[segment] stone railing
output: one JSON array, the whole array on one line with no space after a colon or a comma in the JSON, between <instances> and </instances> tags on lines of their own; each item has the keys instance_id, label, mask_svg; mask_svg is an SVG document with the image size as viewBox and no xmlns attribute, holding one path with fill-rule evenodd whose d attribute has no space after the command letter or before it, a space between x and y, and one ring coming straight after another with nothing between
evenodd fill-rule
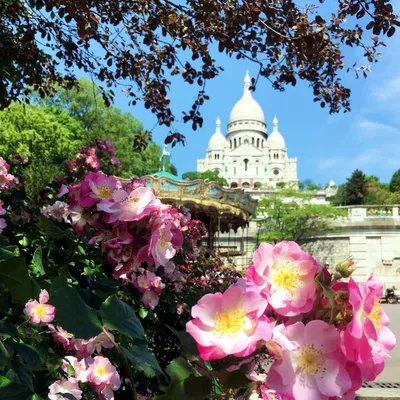
<instances>
[{"instance_id":1,"label":"stone railing","mask_svg":"<svg viewBox=\"0 0 400 400\"><path fill-rule=\"evenodd\" d=\"M358 220L368 218L399 218L399 211L400 205L361 205L357 206L348 206L338 207L338 208L347 210L348 218L352 220Z\"/></svg>"}]
</instances>

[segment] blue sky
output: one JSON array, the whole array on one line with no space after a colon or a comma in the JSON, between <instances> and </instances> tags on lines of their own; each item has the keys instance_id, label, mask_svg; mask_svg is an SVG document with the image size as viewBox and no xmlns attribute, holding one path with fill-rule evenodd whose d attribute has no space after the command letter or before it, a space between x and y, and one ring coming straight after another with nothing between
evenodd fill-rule
<instances>
[{"instance_id":1,"label":"blue sky","mask_svg":"<svg viewBox=\"0 0 400 400\"><path fill-rule=\"evenodd\" d=\"M382 50L383 56L379 63L371 65L372 71L367 79L362 78L355 80L352 73L343 72L343 81L352 88L352 113L331 115L312 100L312 90L302 81L295 88L289 87L283 93L275 91L267 80L260 78L256 91L253 95L263 108L269 132L271 132L273 118L276 113L279 120L279 129L286 141L289 157L298 157L298 176L300 180L311 179L317 183L326 183L333 179L338 184L343 183L356 167L368 174L379 176L382 182L389 181L393 173L400 168L400 113L399 109L400 91L400 30L390 39L385 39L388 48ZM187 142L186 146L178 145L170 150L173 162L177 167L180 176L183 172L196 170L196 160L204 157L209 139L215 131L215 121L219 115L224 132L232 108L243 92L243 81L246 69L253 77L257 72L257 66L248 61L231 59L216 52L216 59L226 69L217 78L207 83L206 93L211 97L201 110L204 121L203 128L193 132L189 124L177 123L176 128L186 136ZM195 97L197 87L182 83L180 80L173 83L169 96L174 110L179 117ZM128 101L122 92L115 90L116 96L115 105L125 111L130 112L143 123L146 129L152 129L156 123L155 117L140 104L134 107L128 106ZM153 132L153 138L161 147L169 129L163 127L156 127ZM366 64L358 49L352 53L346 51L347 58L346 64L350 65L357 60L360 66Z\"/></svg>"}]
</instances>

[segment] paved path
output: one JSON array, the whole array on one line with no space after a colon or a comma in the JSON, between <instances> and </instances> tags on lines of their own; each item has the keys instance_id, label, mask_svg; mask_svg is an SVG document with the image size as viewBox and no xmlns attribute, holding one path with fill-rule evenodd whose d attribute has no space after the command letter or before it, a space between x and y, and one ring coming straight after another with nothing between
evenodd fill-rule
<instances>
[{"instance_id":1,"label":"paved path","mask_svg":"<svg viewBox=\"0 0 400 400\"><path fill-rule=\"evenodd\" d=\"M391 321L389 327L395 335L397 340L397 344L395 348L391 351L391 357L386 361L386 365L384 371L377 377L376 382L387 382L400 383L400 304L395 304L391 305L387 304L382 305L388 315Z\"/></svg>"}]
</instances>

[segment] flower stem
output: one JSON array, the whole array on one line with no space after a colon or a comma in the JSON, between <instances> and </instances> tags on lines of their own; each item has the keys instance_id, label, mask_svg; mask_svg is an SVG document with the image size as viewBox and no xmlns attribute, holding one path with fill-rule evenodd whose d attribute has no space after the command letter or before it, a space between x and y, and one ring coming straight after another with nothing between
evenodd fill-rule
<instances>
[{"instance_id":1,"label":"flower stem","mask_svg":"<svg viewBox=\"0 0 400 400\"><path fill-rule=\"evenodd\" d=\"M133 396L132 398L133 400L137 400L137 396L135 384L132 371L130 367L129 362L126 356L120 347L115 341L105 328L105 326L103 326L102 330L114 346L115 348L121 356L124 362L125 367L128 373L128 374L131 384Z\"/></svg>"}]
</instances>

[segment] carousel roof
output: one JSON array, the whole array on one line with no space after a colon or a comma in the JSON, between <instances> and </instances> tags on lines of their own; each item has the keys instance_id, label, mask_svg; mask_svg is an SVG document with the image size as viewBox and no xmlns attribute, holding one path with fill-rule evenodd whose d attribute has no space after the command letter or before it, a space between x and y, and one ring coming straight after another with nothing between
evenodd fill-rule
<instances>
[{"instance_id":1,"label":"carousel roof","mask_svg":"<svg viewBox=\"0 0 400 400\"><path fill-rule=\"evenodd\" d=\"M215 224L218 225L220 231L224 232L241 227L246 226L251 219L257 206L257 201L242 189L232 189L224 188L211 181L205 180L201 180L185 181L167 172L162 171L142 178L147 183L148 187L152 187L155 191L158 197L165 202L177 206L187 206L191 211L192 215L196 218L203 219L198 215L203 215L215 220Z\"/></svg>"}]
</instances>

